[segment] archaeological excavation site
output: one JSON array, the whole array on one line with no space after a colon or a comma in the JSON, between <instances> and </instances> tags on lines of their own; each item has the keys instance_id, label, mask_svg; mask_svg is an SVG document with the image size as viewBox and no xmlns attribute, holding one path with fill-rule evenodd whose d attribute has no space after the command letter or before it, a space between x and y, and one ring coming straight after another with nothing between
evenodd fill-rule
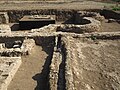
<instances>
[{"instance_id":1,"label":"archaeological excavation site","mask_svg":"<svg viewBox=\"0 0 120 90\"><path fill-rule=\"evenodd\" d=\"M0 90L120 90L120 11L115 11L111 9L102 6L101 2L102 3L106 4L106 2L89 1L75 0L54 2L54 0L44 2L40 1L32 2L18 2L20 1L12 2L6 1L2 0L4 1L0 1ZM95 3L93 5L88 3Z\"/></svg>"}]
</instances>

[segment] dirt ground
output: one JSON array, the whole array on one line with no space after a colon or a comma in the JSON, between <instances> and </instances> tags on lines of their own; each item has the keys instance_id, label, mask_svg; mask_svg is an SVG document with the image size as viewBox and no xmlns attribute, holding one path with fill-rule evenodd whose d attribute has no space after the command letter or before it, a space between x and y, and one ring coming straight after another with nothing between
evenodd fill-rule
<instances>
[{"instance_id":1,"label":"dirt ground","mask_svg":"<svg viewBox=\"0 0 120 90\"><path fill-rule=\"evenodd\" d=\"M102 25L100 33L101 32L115 32L118 31L116 32L120 31L120 24L116 22L111 23L107 23L106 21L102 22L101 27Z\"/></svg>"},{"instance_id":2,"label":"dirt ground","mask_svg":"<svg viewBox=\"0 0 120 90\"><path fill-rule=\"evenodd\" d=\"M73 82L75 89L76 90L120 90L120 55L120 40L100 40L96 41L88 40L84 39L80 41L81 40L72 39L74 40L69 40L71 41L70 46L71 46L72 58L72 66L73 78Z\"/></svg>"},{"instance_id":3,"label":"dirt ground","mask_svg":"<svg viewBox=\"0 0 120 90\"><path fill-rule=\"evenodd\" d=\"M49 64L48 66L49 61L48 60L49 56L47 53L48 53L50 53L49 49L46 46L46 49L48 49L48 52L46 53L45 50L44 52L41 46L35 46L32 51L30 55L26 56L23 56L22 59L22 64L17 72L15 76L11 82L8 88L8 90L48 90L47 87L47 82L48 68Z\"/></svg>"},{"instance_id":4,"label":"dirt ground","mask_svg":"<svg viewBox=\"0 0 120 90\"><path fill-rule=\"evenodd\" d=\"M4 1L0 1L0 10L24 10L39 9L74 9L83 10L90 9L88 10L93 9L103 9L105 5L106 7L107 5L107 7L115 5L116 4L111 3L97 2L93 0L92 1L88 0L69 0L59 1L53 2L55 1L51 2L47 2L35 1L16 1L10 0L12 1L7 1L7 2L3 0Z\"/></svg>"}]
</instances>

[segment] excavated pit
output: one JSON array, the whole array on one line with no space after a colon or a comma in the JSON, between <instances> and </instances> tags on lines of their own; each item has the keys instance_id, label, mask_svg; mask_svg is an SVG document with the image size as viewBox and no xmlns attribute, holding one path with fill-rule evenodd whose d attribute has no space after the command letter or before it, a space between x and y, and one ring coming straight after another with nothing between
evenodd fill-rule
<instances>
[{"instance_id":1,"label":"excavated pit","mask_svg":"<svg viewBox=\"0 0 120 90\"><path fill-rule=\"evenodd\" d=\"M20 30L19 24L19 20L25 16L28 15L32 15L30 16L35 15L55 15L56 16L55 20L56 18L57 23L62 23L68 20L72 21L69 19L72 18L74 15L76 11L72 10L57 10L51 9L49 10L11 10L5 11L3 12L7 12L9 17L9 20L11 24L10 24L12 31L16 31Z\"/></svg>"},{"instance_id":2,"label":"excavated pit","mask_svg":"<svg viewBox=\"0 0 120 90\"><path fill-rule=\"evenodd\" d=\"M65 77L65 53L63 53L64 49L65 49L64 46L61 41L61 36L60 36L56 37L55 44L56 42L56 44L54 48L54 51L52 61L50 67L50 72L49 76L50 80L49 78L50 86L50 90L65 90L66 86L65 82L66 84Z\"/></svg>"},{"instance_id":3,"label":"excavated pit","mask_svg":"<svg viewBox=\"0 0 120 90\"><path fill-rule=\"evenodd\" d=\"M119 31L119 26L120 16L118 12L116 12L109 10L106 9L102 10L89 10L85 11L69 10L56 10L52 9L44 10L40 9L42 10L12 10L0 11L3 12L7 12L9 17L10 26L12 31L19 31L20 29L19 24L19 20L25 16L28 15L55 15L56 17L56 24L67 24L82 25L88 24L92 23L88 20L82 18L85 17L92 17L100 21L103 21L101 22L102 26L101 25L102 30L100 31L110 31L108 32L115 31ZM111 23L108 22L110 21Z\"/></svg>"},{"instance_id":4,"label":"excavated pit","mask_svg":"<svg viewBox=\"0 0 120 90\"><path fill-rule=\"evenodd\" d=\"M30 55L26 56L22 56L22 62L23 62L21 66L17 72L14 78L11 82L8 88L8 90L13 90L14 87L14 90L18 89L23 90L29 90L27 89L31 90L35 89L36 90L49 90L49 66L50 66L53 53L54 41L54 37L35 37L34 39L36 44L32 50ZM26 84L27 82L27 86Z\"/></svg>"},{"instance_id":5,"label":"excavated pit","mask_svg":"<svg viewBox=\"0 0 120 90\"><path fill-rule=\"evenodd\" d=\"M8 49L12 49L17 47L22 54L18 55L22 58L22 64L8 87L8 90L46 90L80 90L78 89L85 90L104 90L108 89L111 90L115 89L116 90L120 88L119 79L120 74L119 69L119 49L120 37L119 33L120 29L119 28L120 26L116 19L112 22L108 22L111 17L109 18L105 15L105 17L100 15L104 15L100 10L99 13L73 10L12 10L7 11L10 18L10 24L11 28L10 33L1 29L0 36L1 34L0 45L4 47L3 42L8 53ZM57 24L53 24L40 28L36 29L32 29L29 31L21 31L19 27L18 21L25 15L56 15ZM7 55L5 54L0 56L9 57L16 57L15 53L11 53L14 55ZM114 27L110 26L113 24ZM12 25L11 23L16 23Z\"/></svg>"},{"instance_id":6,"label":"excavated pit","mask_svg":"<svg viewBox=\"0 0 120 90\"><path fill-rule=\"evenodd\" d=\"M93 35L93 34L86 36L83 37L72 34L70 36L58 35L54 37L35 37L34 39L37 46L34 46L34 48L32 51L32 57L31 55L27 56L23 56L22 59L23 64L22 65L19 69L10 85L9 85L8 89L11 90L14 88L17 89L27 89L31 90L36 89L36 90L40 89L45 90L68 90L72 88L74 90L85 89L89 90L90 88L94 90L98 89L99 90L103 90L108 88L108 86L110 90L119 88L119 83L116 78L119 76L119 64L117 68L115 64L114 66L110 66L114 63L118 63L119 61L119 50L119 39L120 39L119 35L115 34L109 35L109 32L108 35ZM35 85L34 79L37 83L37 86L35 87L36 83ZM105 56L105 62L102 56L106 55ZM38 58L42 61L36 60L38 61L34 60ZM45 58L47 59L43 60L39 58ZM116 51L112 53L111 53L114 49ZM35 73L37 69L37 73L35 75L34 71ZM27 86L23 84L28 83ZM42 51L39 51L41 47ZM33 75L32 80L31 79L32 74ZM45 51L47 55L48 54L46 57L45 53ZM21 79L24 77L24 80ZM43 57L39 56L42 55ZM111 73L114 72L114 74ZM99 63L102 62L104 63ZM80 71L82 70L83 72ZM103 54L104 51L104 55Z\"/></svg>"}]
</instances>

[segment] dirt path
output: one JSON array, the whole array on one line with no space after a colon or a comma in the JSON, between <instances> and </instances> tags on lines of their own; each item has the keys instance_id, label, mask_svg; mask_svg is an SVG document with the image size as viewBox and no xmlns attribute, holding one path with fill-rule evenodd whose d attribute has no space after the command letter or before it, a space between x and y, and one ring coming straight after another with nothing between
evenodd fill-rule
<instances>
[{"instance_id":1,"label":"dirt path","mask_svg":"<svg viewBox=\"0 0 120 90\"><path fill-rule=\"evenodd\" d=\"M45 90L46 88L46 80L47 82L46 77L47 73L45 72L44 71L43 67L47 57L48 56L45 51L42 51L42 47L38 46L35 46L33 50L32 49L32 54L28 56L22 57L22 64L18 71L17 72L15 76L11 82L8 88L8 90Z\"/></svg>"}]
</instances>

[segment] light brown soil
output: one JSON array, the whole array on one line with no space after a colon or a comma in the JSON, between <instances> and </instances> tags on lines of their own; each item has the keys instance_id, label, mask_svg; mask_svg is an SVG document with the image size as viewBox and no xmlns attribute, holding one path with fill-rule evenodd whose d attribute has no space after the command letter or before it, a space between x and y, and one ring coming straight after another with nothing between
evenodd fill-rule
<instances>
[{"instance_id":1,"label":"light brown soil","mask_svg":"<svg viewBox=\"0 0 120 90\"><path fill-rule=\"evenodd\" d=\"M39 90L46 90L47 88L46 81L47 83L47 62L48 64L47 59L48 57L46 56L48 56L46 52L44 51L43 50L41 46L35 46L32 51L32 53L28 56L23 56L22 59L22 64L18 71L17 72L15 76L11 82L8 88L8 90L38 90L39 87ZM49 53L49 50L46 46L46 50L47 48Z\"/></svg>"},{"instance_id":2,"label":"light brown soil","mask_svg":"<svg viewBox=\"0 0 120 90\"><path fill-rule=\"evenodd\" d=\"M108 23L106 22L102 22L102 30L99 32L103 31L101 32L113 32L120 31L120 24L116 22Z\"/></svg>"},{"instance_id":3,"label":"light brown soil","mask_svg":"<svg viewBox=\"0 0 120 90\"><path fill-rule=\"evenodd\" d=\"M82 41L74 39L75 40L71 41L71 52L73 53L72 56L72 66L73 78L73 82L75 89L76 90L120 90L120 55L120 40L102 40L95 42L91 40L89 41L84 40Z\"/></svg>"},{"instance_id":4,"label":"light brown soil","mask_svg":"<svg viewBox=\"0 0 120 90\"><path fill-rule=\"evenodd\" d=\"M15 1L9 2L1 1L0 4L0 9L3 10L25 10L40 9L75 9L82 10L89 9L87 10L92 9L103 9L105 5L106 6L109 6L114 5L114 4L98 2L85 0L77 0L79 1L73 0L68 0L60 1L60 0L56 2L40 2L42 1L38 2L40 1L35 2L35 1L33 2L29 1L25 2L27 1Z\"/></svg>"}]
</instances>

